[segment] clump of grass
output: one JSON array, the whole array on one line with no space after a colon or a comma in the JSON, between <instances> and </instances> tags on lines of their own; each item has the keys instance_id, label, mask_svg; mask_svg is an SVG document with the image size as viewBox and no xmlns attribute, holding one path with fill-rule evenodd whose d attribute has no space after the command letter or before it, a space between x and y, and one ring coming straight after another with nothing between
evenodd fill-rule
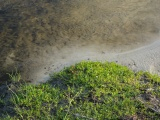
<instances>
[{"instance_id":1,"label":"clump of grass","mask_svg":"<svg viewBox=\"0 0 160 120\"><path fill-rule=\"evenodd\" d=\"M135 73L126 67L112 63L107 62L103 63L99 62L82 62L72 66L64 69L63 71L53 74L50 81L46 83L38 85L31 85L23 84L25 85L20 85L16 93L11 99L11 103L14 104L16 113L12 118L17 119L58 119L70 120L75 119L86 119L90 120L97 119L99 120L104 119L128 119L134 117L141 119L159 119L160 115L151 109L145 104L138 100L138 96L146 94L146 90L149 88L154 88L149 94L157 97L155 98L160 98L160 93L159 95L160 88L159 86L160 82L160 78L158 76L154 75L144 72Z\"/></svg>"},{"instance_id":2,"label":"clump of grass","mask_svg":"<svg viewBox=\"0 0 160 120\"><path fill-rule=\"evenodd\" d=\"M6 73L8 74L11 81L12 82L19 82L21 79L21 75L17 70L16 68L15 72L10 73Z\"/></svg>"}]
</instances>

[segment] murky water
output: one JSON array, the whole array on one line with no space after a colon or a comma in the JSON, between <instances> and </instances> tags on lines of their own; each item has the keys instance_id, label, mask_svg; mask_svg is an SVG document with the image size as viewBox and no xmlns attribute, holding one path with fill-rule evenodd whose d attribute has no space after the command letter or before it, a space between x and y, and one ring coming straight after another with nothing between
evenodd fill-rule
<instances>
[{"instance_id":1,"label":"murky water","mask_svg":"<svg viewBox=\"0 0 160 120\"><path fill-rule=\"evenodd\" d=\"M0 3L0 70L0 77L7 71L15 70L15 67L22 72L24 76L27 75L31 68L33 68L42 63L39 61L33 63L32 61L35 58L43 59L43 57L49 57L46 55L52 55L56 58L58 53L62 52L63 48L72 48L75 46L82 47L86 47L90 45L101 46L107 50L113 52L121 52L126 51L146 45L151 43L158 39L160 35L160 0L22 0L1 0ZM67 57L69 54L67 51ZM65 55L63 56L65 60Z\"/></svg>"}]
</instances>

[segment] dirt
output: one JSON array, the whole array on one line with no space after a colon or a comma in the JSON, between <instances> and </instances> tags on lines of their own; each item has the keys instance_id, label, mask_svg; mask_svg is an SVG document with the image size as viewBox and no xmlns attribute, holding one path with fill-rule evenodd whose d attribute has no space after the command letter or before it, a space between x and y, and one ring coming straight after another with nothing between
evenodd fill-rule
<instances>
[{"instance_id":1,"label":"dirt","mask_svg":"<svg viewBox=\"0 0 160 120\"><path fill-rule=\"evenodd\" d=\"M160 1L158 0L87 0L22 0L0 0L0 57L0 77L4 76L6 72L11 72L17 69L21 72L23 79L30 81L32 81L40 79L40 74L47 75L55 70L54 69L58 70L61 66L65 66L65 64L71 64L78 60L90 59L93 56L99 56L99 54L112 53L121 53L135 49L152 43L160 38Z\"/></svg>"}]
</instances>

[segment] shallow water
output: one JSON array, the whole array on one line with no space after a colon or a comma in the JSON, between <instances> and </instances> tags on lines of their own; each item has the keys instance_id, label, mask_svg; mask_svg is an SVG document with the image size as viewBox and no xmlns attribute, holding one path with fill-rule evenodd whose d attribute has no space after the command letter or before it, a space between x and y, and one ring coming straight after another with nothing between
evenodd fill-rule
<instances>
[{"instance_id":1,"label":"shallow water","mask_svg":"<svg viewBox=\"0 0 160 120\"><path fill-rule=\"evenodd\" d=\"M153 42L160 38L160 13L159 15L160 7L160 0L88 0L22 0L1 0L0 3L0 57L0 76L3 76L3 73L11 71L15 69L15 67L20 70L25 79L27 78L30 79L30 73L31 69L35 69L42 64L45 64L46 57L52 56L53 60L52 64L58 61L57 57L65 60L66 56L70 56L71 52L73 55L73 48L81 49L82 48L86 48L89 46L98 46L91 48L95 51L99 51L103 54L102 50L114 53L118 53L132 50L139 47L144 46ZM87 49L83 49L83 52L87 52ZM64 53L63 55L59 53Z\"/></svg>"}]
</instances>

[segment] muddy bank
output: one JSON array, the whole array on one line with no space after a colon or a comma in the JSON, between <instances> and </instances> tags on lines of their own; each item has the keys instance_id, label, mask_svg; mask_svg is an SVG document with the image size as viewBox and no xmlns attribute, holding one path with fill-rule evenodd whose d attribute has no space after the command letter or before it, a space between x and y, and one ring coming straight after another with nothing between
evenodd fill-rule
<instances>
[{"instance_id":1,"label":"muddy bank","mask_svg":"<svg viewBox=\"0 0 160 120\"><path fill-rule=\"evenodd\" d=\"M160 13L159 15L160 7L160 1L158 0L150 1L152 0L125 0L121 1L119 0L113 1L99 0L101 1L93 0L67 0L23 0L25 1L17 0L1 0L0 3L0 57L0 73L2 77L5 72L13 71L16 67L22 73L23 79L34 81L40 74L36 71L45 66L59 64L72 63L72 60L78 56L78 58L83 58L83 56L87 55L88 58L93 54L97 56L104 53L120 53L153 43L155 41L160 37ZM68 56L71 60L71 61L67 61ZM44 69L49 69L49 67L44 67ZM87 54L81 55L82 52Z\"/></svg>"}]
</instances>

